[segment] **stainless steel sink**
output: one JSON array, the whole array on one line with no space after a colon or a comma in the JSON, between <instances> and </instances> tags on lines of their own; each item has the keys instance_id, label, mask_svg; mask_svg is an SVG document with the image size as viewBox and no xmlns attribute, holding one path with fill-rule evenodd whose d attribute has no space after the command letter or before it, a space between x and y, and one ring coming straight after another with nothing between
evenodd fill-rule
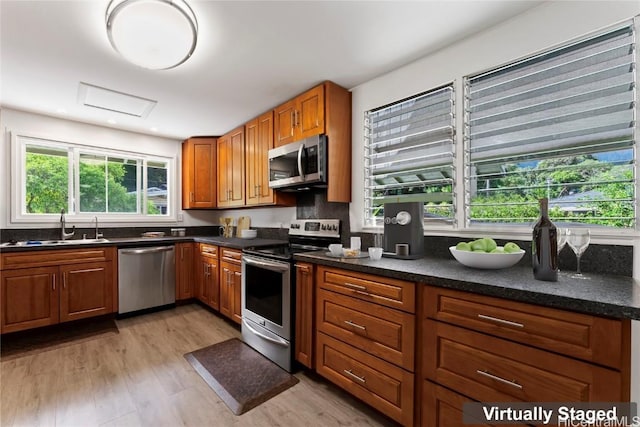
<instances>
[{"instance_id":1,"label":"stainless steel sink","mask_svg":"<svg viewBox=\"0 0 640 427\"><path fill-rule=\"evenodd\" d=\"M31 247L52 246L92 244L101 243L108 243L110 240L103 238L99 238L97 239L87 239L65 240L31 240L12 242L8 242L0 244L0 247Z\"/></svg>"}]
</instances>

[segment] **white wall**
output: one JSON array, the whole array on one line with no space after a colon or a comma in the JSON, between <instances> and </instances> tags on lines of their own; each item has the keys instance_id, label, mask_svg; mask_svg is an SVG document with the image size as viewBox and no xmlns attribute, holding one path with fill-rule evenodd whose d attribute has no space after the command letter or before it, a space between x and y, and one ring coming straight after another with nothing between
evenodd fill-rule
<instances>
[{"instance_id":1,"label":"white wall","mask_svg":"<svg viewBox=\"0 0 640 427\"><path fill-rule=\"evenodd\" d=\"M175 196L179 206L181 200L180 185L181 141L119 130L11 109L3 108L0 112L0 174L0 228L55 228L59 226L57 221L41 223L11 223L10 211L11 195L10 139L12 132L23 132L42 136L67 142L77 143L121 150L155 154L161 156L174 157L178 160L174 186L178 191ZM274 227L287 226L296 215L295 208L262 208L225 211L192 210L186 211L178 210L184 221L159 224L156 226L171 225L192 226L218 224L221 216L231 216L235 218L244 215L252 216L252 225L258 227ZM140 223L116 223L100 222L104 226L140 226ZM73 226L73 220L68 217L68 223Z\"/></svg>"},{"instance_id":2,"label":"white wall","mask_svg":"<svg viewBox=\"0 0 640 427\"><path fill-rule=\"evenodd\" d=\"M454 81L456 86L457 138L456 144L458 151L462 146L462 81L463 77L540 51L640 14L640 1L551 1L543 4L501 24L448 47L394 71L365 83L352 89L353 145L352 189L353 201L350 206L351 231L358 231L363 229L363 171L364 112ZM640 321L634 321L632 345L632 400L640 403ZM620 239L619 244L634 245L634 270L636 278L640 278L640 240L637 233L630 233L634 236ZM469 231L448 229L438 234L463 234ZM464 195L458 194L458 206L462 205ZM458 178L462 177L461 163L457 166ZM602 238L595 243L606 243L606 238Z\"/></svg>"}]
</instances>

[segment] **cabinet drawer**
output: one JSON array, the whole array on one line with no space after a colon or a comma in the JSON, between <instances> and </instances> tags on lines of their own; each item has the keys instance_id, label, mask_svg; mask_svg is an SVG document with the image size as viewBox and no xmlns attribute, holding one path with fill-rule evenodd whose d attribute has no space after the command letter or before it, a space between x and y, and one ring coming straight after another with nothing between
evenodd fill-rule
<instances>
[{"instance_id":1,"label":"cabinet drawer","mask_svg":"<svg viewBox=\"0 0 640 427\"><path fill-rule=\"evenodd\" d=\"M427 286L424 295L424 310L426 317L432 318L497 336L593 362L618 369L622 369L623 337L626 330L622 320L609 319L490 297Z\"/></svg>"},{"instance_id":2,"label":"cabinet drawer","mask_svg":"<svg viewBox=\"0 0 640 427\"><path fill-rule=\"evenodd\" d=\"M32 251L13 253L6 253L1 255L2 260L1 265L3 270L17 268L51 266L56 266L60 264L76 263L81 262L105 261L114 259L115 247L99 247L97 248L58 250Z\"/></svg>"},{"instance_id":3,"label":"cabinet drawer","mask_svg":"<svg viewBox=\"0 0 640 427\"><path fill-rule=\"evenodd\" d=\"M482 420L478 420L477 423L468 423L466 425L463 421L463 406L465 402L473 402L471 399L426 380L422 384L421 426L428 427L463 427L475 425L480 425L491 426L491 424L485 424ZM524 424L502 424L501 422L500 427L508 426L519 427L524 427Z\"/></svg>"},{"instance_id":4,"label":"cabinet drawer","mask_svg":"<svg viewBox=\"0 0 640 427\"><path fill-rule=\"evenodd\" d=\"M411 282L337 269L319 267L317 277L317 282L320 288L351 296L356 298L413 313L415 313L415 284Z\"/></svg>"},{"instance_id":5,"label":"cabinet drawer","mask_svg":"<svg viewBox=\"0 0 640 427\"><path fill-rule=\"evenodd\" d=\"M217 259L218 253L218 246L200 243L199 246L199 250L201 254L207 256L216 257Z\"/></svg>"},{"instance_id":6,"label":"cabinet drawer","mask_svg":"<svg viewBox=\"0 0 640 427\"><path fill-rule=\"evenodd\" d=\"M317 295L317 324L320 331L410 371L414 371L415 316L410 314L321 289L319 289Z\"/></svg>"},{"instance_id":7,"label":"cabinet drawer","mask_svg":"<svg viewBox=\"0 0 640 427\"><path fill-rule=\"evenodd\" d=\"M423 323L423 347L430 350L424 352L423 369L425 377L454 390L464 390L466 395L478 401L505 401L514 400L539 402L564 401L574 402L587 401L623 401L622 378L619 372L566 357L443 323L426 319Z\"/></svg>"},{"instance_id":8,"label":"cabinet drawer","mask_svg":"<svg viewBox=\"0 0 640 427\"><path fill-rule=\"evenodd\" d=\"M319 332L317 336L317 372L325 377L388 416L404 425L413 425L413 374L339 341Z\"/></svg>"},{"instance_id":9,"label":"cabinet drawer","mask_svg":"<svg viewBox=\"0 0 640 427\"><path fill-rule=\"evenodd\" d=\"M221 258L222 260L236 264L240 264L241 262L242 252L223 247L221 249Z\"/></svg>"}]
</instances>

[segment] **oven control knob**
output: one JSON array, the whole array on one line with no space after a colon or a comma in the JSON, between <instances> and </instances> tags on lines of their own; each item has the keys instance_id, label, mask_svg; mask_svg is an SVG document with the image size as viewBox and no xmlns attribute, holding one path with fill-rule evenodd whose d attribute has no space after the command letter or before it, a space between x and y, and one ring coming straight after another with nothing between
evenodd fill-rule
<instances>
[{"instance_id":1,"label":"oven control knob","mask_svg":"<svg viewBox=\"0 0 640 427\"><path fill-rule=\"evenodd\" d=\"M338 229L337 225L332 225L332 229L333 231L337 231Z\"/></svg>"},{"instance_id":2,"label":"oven control knob","mask_svg":"<svg viewBox=\"0 0 640 427\"><path fill-rule=\"evenodd\" d=\"M321 225L321 230L326 230L327 228L328 227L324 224Z\"/></svg>"}]
</instances>

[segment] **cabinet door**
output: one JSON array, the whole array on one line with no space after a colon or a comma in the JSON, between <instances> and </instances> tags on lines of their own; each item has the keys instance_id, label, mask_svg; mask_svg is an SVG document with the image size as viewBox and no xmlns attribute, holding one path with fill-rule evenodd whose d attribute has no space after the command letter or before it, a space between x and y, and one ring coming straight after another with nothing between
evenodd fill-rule
<instances>
[{"instance_id":1,"label":"cabinet door","mask_svg":"<svg viewBox=\"0 0 640 427\"><path fill-rule=\"evenodd\" d=\"M59 288L58 277L58 267L44 267L2 271L1 320L1 333L11 332L58 323L59 318L58 295Z\"/></svg>"},{"instance_id":2,"label":"cabinet door","mask_svg":"<svg viewBox=\"0 0 640 427\"><path fill-rule=\"evenodd\" d=\"M483 420L477 420L477 422L464 424L463 419L463 407L465 402L473 402L473 400L467 398L450 390L425 380L422 385L421 426L438 427L463 427L473 425L482 425L491 426L488 424L483 424ZM524 427L524 424L500 424L501 427L515 426Z\"/></svg>"},{"instance_id":3,"label":"cabinet door","mask_svg":"<svg viewBox=\"0 0 640 427\"><path fill-rule=\"evenodd\" d=\"M256 205L260 203L260 196L258 190L259 181L261 178L259 149L258 144L259 124L259 119L257 118L245 124L245 153L246 175L246 185L245 196L247 205Z\"/></svg>"},{"instance_id":4,"label":"cabinet door","mask_svg":"<svg viewBox=\"0 0 640 427\"><path fill-rule=\"evenodd\" d=\"M194 278L195 274L194 267L194 243L176 243L176 300L185 300L194 297Z\"/></svg>"},{"instance_id":5,"label":"cabinet door","mask_svg":"<svg viewBox=\"0 0 640 427\"><path fill-rule=\"evenodd\" d=\"M274 110L274 146L278 147L295 141L295 137L294 133L295 129L296 99L293 99L284 104L281 105Z\"/></svg>"},{"instance_id":6,"label":"cabinet door","mask_svg":"<svg viewBox=\"0 0 640 427\"><path fill-rule=\"evenodd\" d=\"M313 264L301 263L296 263L296 317L295 340L295 359L308 368L313 368L313 338L314 324L313 326L314 312L313 281Z\"/></svg>"},{"instance_id":7,"label":"cabinet door","mask_svg":"<svg viewBox=\"0 0 640 427\"><path fill-rule=\"evenodd\" d=\"M208 273L206 277L205 283L207 299L207 304L212 308L219 310L219 296L220 288L219 290L218 265L218 261L211 258L207 258L208 269Z\"/></svg>"},{"instance_id":8,"label":"cabinet door","mask_svg":"<svg viewBox=\"0 0 640 427\"><path fill-rule=\"evenodd\" d=\"M219 279L220 291L219 308L221 314L228 318L232 318L232 300L231 277L232 273L231 266L232 265L228 263L223 261L220 264L220 281Z\"/></svg>"},{"instance_id":9,"label":"cabinet door","mask_svg":"<svg viewBox=\"0 0 640 427\"><path fill-rule=\"evenodd\" d=\"M257 190L260 204L272 204L275 202L274 197L274 191L269 186L269 166L268 151L274 147L274 142L273 113L271 111L259 117L258 122L258 139L256 153L256 165L258 169Z\"/></svg>"},{"instance_id":10,"label":"cabinet door","mask_svg":"<svg viewBox=\"0 0 640 427\"><path fill-rule=\"evenodd\" d=\"M95 262L79 264L65 265L60 267L61 284L60 295L60 321L62 322L107 314L113 312L113 270L111 262Z\"/></svg>"},{"instance_id":11,"label":"cabinet door","mask_svg":"<svg viewBox=\"0 0 640 427\"><path fill-rule=\"evenodd\" d=\"M269 186L269 166L268 153L269 149L273 148L273 111L266 113L246 124L245 128L246 184L246 192L245 196L247 205L269 205L275 203L274 192Z\"/></svg>"},{"instance_id":12,"label":"cabinet door","mask_svg":"<svg viewBox=\"0 0 640 427\"><path fill-rule=\"evenodd\" d=\"M241 282L242 284L241 266L237 265L233 265L230 274L230 293L232 297L231 300L231 319L238 324L241 324L242 317Z\"/></svg>"},{"instance_id":13,"label":"cabinet door","mask_svg":"<svg viewBox=\"0 0 640 427\"><path fill-rule=\"evenodd\" d=\"M200 254L197 271L198 277L198 283L196 297L205 304L215 309L219 309L218 264L217 257L213 257L205 254Z\"/></svg>"},{"instance_id":14,"label":"cabinet door","mask_svg":"<svg viewBox=\"0 0 640 427\"><path fill-rule=\"evenodd\" d=\"M320 85L312 89L297 97L296 126L296 139L301 139L324 133L325 127L324 100L324 85Z\"/></svg>"},{"instance_id":15,"label":"cabinet door","mask_svg":"<svg viewBox=\"0 0 640 427\"><path fill-rule=\"evenodd\" d=\"M183 209L202 208L216 208L216 203L217 178L216 175L216 142L215 138L192 138L183 142L182 154L183 198Z\"/></svg>"},{"instance_id":16,"label":"cabinet door","mask_svg":"<svg viewBox=\"0 0 640 427\"><path fill-rule=\"evenodd\" d=\"M230 177L228 169L228 166L231 162L231 149L229 137L227 134L218 139L217 144L217 178L218 182L217 189L217 205L220 207L225 207L230 205Z\"/></svg>"},{"instance_id":17,"label":"cabinet door","mask_svg":"<svg viewBox=\"0 0 640 427\"><path fill-rule=\"evenodd\" d=\"M228 206L243 206L245 203L245 173L244 152L245 148L244 143L244 127L241 127L231 132L229 140L231 157L228 161L227 167L230 181L229 187L230 193L230 201Z\"/></svg>"}]
</instances>

